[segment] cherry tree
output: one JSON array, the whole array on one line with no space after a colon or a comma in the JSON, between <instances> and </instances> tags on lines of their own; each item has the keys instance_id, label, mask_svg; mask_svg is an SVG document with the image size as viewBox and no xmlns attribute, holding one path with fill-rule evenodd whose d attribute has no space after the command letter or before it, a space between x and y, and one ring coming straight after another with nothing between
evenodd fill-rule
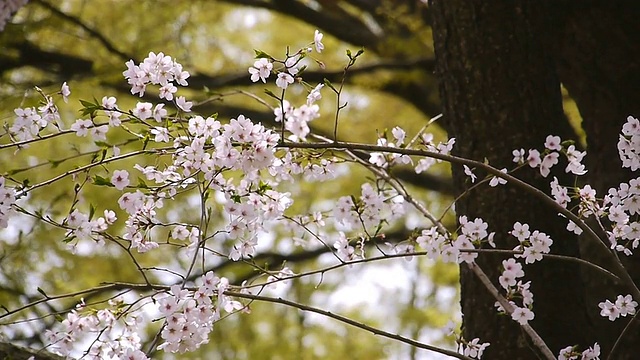
<instances>
[{"instance_id":1,"label":"cherry tree","mask_svg":"<svg viewBox=\"0 0 640 360\"><path fill-rule=\"evenodd\" d=\"M7 326L17 325L35 307L64 298L80 299L45 336L52 351L68 356L144 359L157 351L181 353L197 350L207 339L216 323L228 316L247 316L253 302L272 302L316 313L412 346L457 358L480 358L497 346L500 352L522 345L498 342L475 325L451 330L458 351L440 348L323 310L270 294L272 286L336 269L393 258L427 257L434 260L461 264L463 306L485 311L488 304L466 300L482 293L490 295L490 312L501 314L505 324L495 328L521 331L531 355L551 359L598 359L602 350L597 339L578 338L562 329L568 325L537 321L556 313L573 321L572 327L587 321L558 304L576 294L542 291L551 275L574 290L582 268L607 277L624 289L610 298L603 297L592 311L609 322L634 316L640 291L623 258L632 255L640 242L638 177L617 184L603 195L580 179L590 170L582 163L586 154L575 141L545 122L531 127L531 132L499 144L475 144L467 140L480 119L486 131L498 132L501 127L527 125L515 116L561 117L558 80L544 70L549 59L530 31L544 25L536 8L525 7L524 16L533 23L523 27L515 15L512 19L514 32L504 38L490 32L490 40L527 48L517 53L525 58L540 58L525 74L514 68L512 77L539 80L517 93L525 96L533 89L547 95L542 103L521 101L514 113L490 106L499 92L478 91L470 102L457 99L467 96L455 87L477 73L456 71L469 65L452 56L457 49L438 36L435 41L445 110L444 119L454 137L438 143L427 130L409 134L399 126L378 135L377 144L343 142L336 135L348 119L342 119L344 82L305 83L305 68L320 64L319 53L324 49L322 32L316 31L307 47L274 55L257 50L255 63L247 65L247 75L253 82L274 83L279 91L267 91L264 98L248 94L271 111L277 125L271 128L240 114L228 120L192 111L194 102L182 94L191 76L176 59L163 53L151 53L141 62L127 61L122 72L133 96L158 95L155 102L141 101L126 109L112 96L82 102L82 117L71 121L62 118L55 105L73 92L65 82L55 94L38 89L39 105L15 108L13 122L7 124L1 151L13 151L16 156L63 135L69 142L89 140L90 163L33 182L18 179L19 169L8 169L0 182L0 224L10 228L15 220L25 216L64 233L62 240L71 251L120 249L129 256L122 266L134 266L141 277L139 282L111 281L69 294L49 294L40 288L41 297L0 315ZM319 243L334 255L334 264L296 275L286 265L280 269L263 268L252 259L259 244L278 229L286 229ZM411 166L417 174L443 162L451 163L460 193L456 205L458 227L447 229L440 214L434 214L393 174L396 167ZM341 167L363 167L372 174L359 193L337 198L330 208L309 213L292 213L292 205L300 200L288 189L300 182L316 182L318 187L341 175ZM610 144L618 150L621 167L635 172L640 166L640 123L631 114ZM74 193L73 207L63 214L48 213L29 203L34 194L57 182L68 182ZM208 269L219 260L248 263L259 275L237 285ZM321 111L317 101L328 94L336 97L333 137L313 133L309 125ZM143 266L139 256L157 251L189 259L187 268ZM410 215L422 219L409 236L383 248L387 232ZM109 203L94 204L83 202L83 193L92 185L119 194ZM582 259L573 233L598 249L608 262L604 265ZM138 329L151 320L162 323L150 348L143 349ZM188 197L197 204L197 221L187 220L177 204ZM483 206L503 206L508 215L496 220L483 217ZM630 321L607 352L613 355L629 337ZM346 77L364 53L347 51ZM108 133L121 130L129 137L117 145L107 142ZM173 282L150 281L154 270L173 275ZM476 58L479 63L503 55L499 47ZM110 299L88 304L82 298L112 292ZM298 85L308 96L296 103L289 92ZM483 73L490 89L502 89L490 71ZM448 23L433 23L453 36L458 34ZM453 15L441 4L442 20ZM552 213L542 220L531 214ZM133 158L134 166L120 166ZM517 91L511 82L504 88Z\"/></svg>"}]
</instances>

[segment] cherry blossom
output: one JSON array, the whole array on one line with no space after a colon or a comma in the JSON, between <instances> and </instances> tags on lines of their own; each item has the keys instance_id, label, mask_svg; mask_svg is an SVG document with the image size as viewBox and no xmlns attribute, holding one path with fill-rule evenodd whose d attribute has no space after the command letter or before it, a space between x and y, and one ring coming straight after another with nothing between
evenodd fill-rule
<instances>
[{"instance_id":1,"label":"cherry blossom","mask_svg":"<svg viewBox=\"0 0 640 360\"><path fill-rule=\"evenodd\" d=\"M248 69L248 70L251 75L251 81L256 83L259 79L264 83L266 83L266 79L269 77L271 72L273 68L273 64L269 60L265 58L261 58L256 60L253 66Z\"/></svg>"},{"instance_id":2,"label":"cherry blossom","mask_svg":"<svg viewBox=\"0 0 640 360\"><path fill-rule=\"evenodd\" d=\"M133 115L137 117L141 120L145 120L151 117L152 115L152 110L153 106L151 103L145 102L138 102L136 105L135 109L132 111Z\"/></svg>"},{"instance_id":3,"label":"cherry blossom","mask_svg":"<svg viewBox=\"0 0 640 360\"><path fill-rule=\"evenodd\" d=\"M561 137L557 136L550 135L546 137L545 143L544 145L546 149L560 151L562 148L561 141Z\"/></svg>"},{"instance_id":4,"label":"cherry blossom","mask_svg":"<svg viewBox=\"0 0 640 360\"><path fill-rule=\"evenodd\" d=\"M287 89L288 85L292 84L294 82L294 78L288 73L282 72L277 75L276 85L280 88L283 89Z\"/></svg>"},{"instance_id":5,"label":"cherry blossom","mask_svg":"<svg viewBox=\"0 0 640 360\"><path fill-rule=\"evenodd\" d=\"M467 343L463 345L463 355L473 358L481 359L485 349L491 344L489 343L484 343L480 344L480 338L475 338Z\"/></svg>"},{"instance_id":6,"label":"cherry blossom","mask_svg":"<svg viewBox=\"0 0 640 360\"><path fill-rule=\"evenodd\" d=\"M470 178L472 183L473 183L476 181L477 177L467 165L463 165L464 173Z\"/></svg>"},{"instance_id":7,"label":"cherry blossom","mask_svg":"<svg viewBox=\"0 0 640 360\"><path fill-rule=\"evenodd\" d=\"M62 96L65 103L68 103L68 98L71 93L71 92L68 85L67 86L67 82L63 82L60 93Z\"/></svg>"},{"instance_id":8,"label":"cherry blossom","mask_svg":"<svg viewBox=\"0 0 640 360\"><path fill-rule=\"evenodd\" d=\"M315 88L311 90L307 97L307 105L311 105L318 101L322 98L321 91L324 86L324 84L320 83Z\"/></svg>"},{"instance_id":9,"label":"cherry blossom","mask_svg":"<svg viewBox=\"0 0 640 360\"><path fill-rule=\"evenodd\" d=\"M10 217L14 214L13 205L16 201L15 190L11 188L6 187L6 181L4 177L0 176L0 228L6 228L8 225L8 221Z\"/></svg>"},{"instance_id":10,"label":"cherry blossom","mask_svg":"<svg viewBox=\"0 0 640 360\"><path fill-rule=\"evenodd\" d=\"M493 176L495 177L492 177L489 183L489 184L491 187L495 187L498 185L502 185L507 183L507 180L503 178L497 176ZM507 173L507 169L505 168L499 170L504 173Z\"/></svg>"},{"instance_id":11,"label":"cherry blossom","mask_svg":"<svg viewBox=\"0 0 640 360\"><path fill-rule=\"evenodd\" d=\"M618 295L614 303L609 300L605 300L604 302L600 302L598 305L601 310L600 315L604 317L608 317L610 321L614 321L621 316L625 317L628 315L635 315L638 304L637 302L633 300L632 296L628 294L624 296L622 295Z\"/></svg>"},{"instance_id":12,"label":"cherry blossom","mask_svg":"<svg viewBox=\"0 0 640 360\"><path fill-rule=\"evenodd\" d=\"M528 308L516 307L513 312L511 316L513 320L517 321L519 324L524 325L528 323L528 321L533 320L534 316L534 313L529 309Z\"/></svg>"},{"instance_id":13,"label":"cherry blossom","mask_svg":"<svg viewBox=\"0 0 640 360\"><path fill-rule=\"evenodd\" d=\"M89 133L89 129L94 126L91 120L77 119L73 125L72 123L70 130L75 131L77 136L82 137L86 137Z\"/></svg>"},{"instance_id":14,"label":"cherry blossom","mask_svg":"<svg viewBox=\"0 0 640 360\"><path fill-rule=\"evenodd\" d=\"M321 42L323 37L323 34L317 30L315 30L314 37L314 45L317 52L320 53L324 50L324 44Z\"/></svg>"},{"instance_id":15,"label":"cherry blossom","mask_svg":"<svg viewBox=\"0 0 640 360\"><path fill-rule=\"evenodd\" d=\"M185 97L183 96L179 96L176 100L176 104L179 108L185 112L190 112L193 105L194 104L190 101L187 101Z\"/></svg>"},{"instance_id":16,"label":"cherry blossom","mask_svg":"<svg viewBox=\"0 0 640 360\"><path fill-rule=\"evenodd\" d=\"M117 190L122 190L129 185L130 181L129 180L129 175L128 171L124 170L115 170L112 175L111 182Z\"/></svg>"},{"instance_id":17,"label":"cherry blossom","mask_svg":"<svg viewBox=\"0 0 640 360\"><path fill-rule=\"evenodd\" d=\"M525 150L523 149L517 149L512 151L513 158L513 162L519 164L523 164L525 161L526 160L525 155Z\"/></svg>"}]
</instances>

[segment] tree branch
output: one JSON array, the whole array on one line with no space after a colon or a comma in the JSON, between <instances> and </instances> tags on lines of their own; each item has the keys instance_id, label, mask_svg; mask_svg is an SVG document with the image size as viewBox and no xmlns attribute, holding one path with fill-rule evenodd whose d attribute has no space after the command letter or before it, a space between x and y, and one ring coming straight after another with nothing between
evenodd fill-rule
<instances>
[{"instance_id":1,"label":"tree branch","mask_svg":"<svg viewBox=\"0 0 640 360\"><path fill-rule=\"evenodd\" d=\"M78 26L83 29L86 33L100 42L105 48L125 61L133 58L133 56L125 53L117 49L106 37L96 30L83 22L78 18L69 14L65 13L47 2L43 0L33 0L33 2L38 4L42 6L50 11L54 14Z\"/></svg>"},{"instance_id":2,"label":"tree branch","mask_svg":"<svg viewBox=\"0 0 640 360\"><path fill-rule=\"evenodd\" d=\"M18 51L18 57L14 58L9 55L4 54L0 54L0 72L5 72L9 70L26 66L31 66L40 69L44 71L58 73L59 77L70 78L75 75L82 74L91 74L92 70L93 62L82 58L67 54L42 50L26 40L23 41L8 44L7 47Z\"/></svg>"},{"instance_id":3,"label":"tree branch","mask_svg":"<svg viewBox=\"0 0 640 360\"><path fill-rule=\"evenodd\" d=\"M0 342L0 359L4 359L25 360L31 358L35 360L64 360L64 358L60 356L53 354L43 350L36 350L9 343Z\"/></svg>"},{"instance_id":4,"label":"tree branch","mask_svg":"<svg viewBox=\"0 0 640 360\"><path fill-rule=\"evenodd\" d=\"M380 329L369 326L365 324L337 314L324 310L284 299L280 298L275 298L257 295L245 294L245 293L226 291L225 295L253 300L281 304L309 312L317 313L326 317L334 319L341 322L386 338L392 339L419 348L435 352L459 359L468 360L472 360L471 358L450 350L443 349L416 341L397 334L390 333Z\"/></svg>"},{"instance_id":5,"label":"tree branch","mask_svg":"<svg viewBox=\"0 0 640 360\"><path fill-rule=\"evenodd\" d=\"M318 11L300 1L292 0L220 0L229 3L271 10L300 20L307 23L315 26L325 32L330 34L339 39L358 46L374 47L382 40L381 36L376 34L359 18L352 16L346 17L344 12L337 14L330 11Z\"/></svg>"},{"instance_id":6,"label":"tree branch","mask_svg":"<svg viewBox=\"0 0 640 360\"><path fill-rule=\"evenodd\" d=\"M349 68L349 75L368 74L378 70L391 71L406 71L420 69L429 72L434 71L435 61L432 57L420 57L411 59L383 60L355 67ZM256 85L250 79L248 72L244 71L234 74L226 74L215 76L204 74L194 74L188 80L191 87L197 87L220 88L228 86L245 86ZM317 71L307 70L301 75L306 82L315 83L321 83L326 79L333 82L340 80L344 75L344 69L336 70L321 70Z\"/></svg>"}]
</instances>

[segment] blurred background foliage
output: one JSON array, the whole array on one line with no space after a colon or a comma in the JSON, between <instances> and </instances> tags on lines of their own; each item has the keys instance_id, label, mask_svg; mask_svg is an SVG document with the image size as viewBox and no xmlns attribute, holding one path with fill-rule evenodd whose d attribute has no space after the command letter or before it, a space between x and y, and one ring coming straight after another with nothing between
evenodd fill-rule
<instances>
[{"instance_id":1,"label":"blurred background foliage","mask_svg":"<svg viewBox=\"0 0 640 360\"><path fill-rule=\"evenodd\" d=\"M379 134L400 125L411 139L438 113L437 85L432 75L433 55L427 5L419 1L363 0L271 1L155 0L33 0L18 13L0 36L0 119L6 132L16 107L37 106L36 85L46 93L58 92L63 81L68 81L72 92L68 105L57 101L65 130L79 117L80 101L116 95L120 109L132 108L140 98L131 96L122 75L127 60L141 61L151 51L170 54L192 74L187 98L203 104L194 109L205 117L217 112L222 122L241 114L273 126L273 112L246 95L232 93L239 89L262 96L264 88L275 90L275 84L250 83L247 69L254 61L254 48L282 58L286 48L296 49L312 42L315 28L324 32L325 52L311 55L326 66L325 70L312 60L303 78L313 87L325 77L338 84L347 61L344 49L366 49L347 79L343 100L350 104L340 114L338 137L344 141L375 142ZM435 263L421 257L409 262L399 259L364 264L292 281L282 297L339 313L380 328L436 345L453 346L451 339L443 336L442 327L459 312L457 289L457 266ZM156 358L231 359L348 359L431 358L429 354L299 310L272 304L252 303L252 315L229 316L217 324L208 344L196 352L174 357L156 352ZM117 247L78 243L74 253L64 241L63 231L21 215L12 218L11 227L0 231L0 303L9 310L40 297L37 287L49 294L73 292L111 281L141 282L141 278L125 252ZM0 173L16 181L38 183L88 162L98 146L69 134L15 152L15 148L0 149ZM59 220L68 215L73 206L87 212L93 205L99 215L104 209L117 209L118 190L93 185L88 180L77 194L70 179L35 190L24 203ZM362 168L351 167L345 175L325 184L298 182L291 190L296 201L291 213L326 210L327 201L345 195L357 195L370 174ZM255 261L276 270L285 264L272 254L295 255L286 264L297 274L336 262L330 255L312 251L322 247L317 242L304 247L295 246L289 233L281 231L272 235L271 249L261 247L264 257ZM438 216L452 202L448 168L440 164L419 177L407 169L397 169L396 175ZM80 299L76 297L33 309L19 319L43 318L0 327L5 339L37 347L45 328L53 327L55 318L46 314L68 312ZM140 264L177 270L189 265L186 257L175 256L174 247L163 247L158 251L136 256ZM336 97L325 89L321 103L321 117L310 124L320 135L333 133ZM242 263L230 264L220 257L210 264L236 284L255 276L251 266ZM181 201L164 210L164 216L181 215L181 221L196 224L200 213L188 196L177 197ZM108 171L157 164L168 159L148 156L122 161L91 173L107 177ZM400 242L412 231L428 225L424 220L414 217L393 227L387 241ZM120 129L109 131L107 143L126 149L130 134ZM289 93L291 103L301 103L306 95L305 87L297 84ZM152 280L168 284L178 279L158 270ZM446 135L436 122L426 130L442 141ZM154 323L146 331L145 345L149 346L160 324ZM110 293L86 300L89 304L115 295ZM150 90L145 101L158 102ZM579 122L575 109L567 114ZM168 234L157 232L160 243ZM2 144L9 143L8 136L1 137ZM449 215L444 223L454 223ZM265 97L273 107L275 100Z\"/></svg>"}]
</instances>

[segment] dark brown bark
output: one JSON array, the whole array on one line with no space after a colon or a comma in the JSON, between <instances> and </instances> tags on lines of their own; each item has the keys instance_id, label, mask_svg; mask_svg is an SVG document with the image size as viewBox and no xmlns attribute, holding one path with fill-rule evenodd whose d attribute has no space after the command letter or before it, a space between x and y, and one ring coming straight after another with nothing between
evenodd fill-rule
<instances>
[{"instance_id":1,"label":"dark brown bark","mask_svg":"<svg viewBox=\"0 0 640 360\"><path fill-rule=\"evenodd\" d=\"M564 2L557 13L557 34L553 37L556 41L557 67L562 81L576 102L583 120L582 125L587 136L588 152L585 162L589 171L585 180L596 189L601 198L608 189L639 175L621 167L616 148L616 142L622 126L629 115L640 116L640 93L636 90L640 81L640 27L640 2L615 2L599 0L577 2L573 1ZM586 305L599 332L598 340L606 353L611 348L621 330L627 324L627 318L611 322L597 313L597 304L605 299L612 299L626 291L599 274L584 273L587 288ZM638 324L613 358L618 359L635 359L640 349L636 334L640 331ZM640 256L636 255L622 259L637 284L640 280ZM606 266L601 252L583 243L582 253L584 258Z\"/></svg>"},{"instance_id":2,"label":"dark brown bark","mask_svg":"<svg viewBox=\"0 0 640 360\"><path fill-rule=\"evenodd\" d=\"M436 73L439 80L445 123L451 136L456 138L455 155L479 160L488 159L492 165L499 168L512 166L512 150L518 148L540 148L548 134L560 135L564 139L571 138L572 132L563 113L560 86L549 47L544 43L551 25L545 3L528 1L434 0L432 4ZM592 332L583 305L583 287L579 270L575 265L562 262L544 261L525 268L526 280L531 280L536 317L532 324L554 353L569 345L590 346ZM554 240L551 252L576 256L580 255L576 239L565 230L565 222L556 216L556 212L542 205L531 196L508 185L495 188L482 187L471 192L455 204L457 213L471 218L480 217L489 223L490 230L496 231L496 242L500 248L512 248L517 242L506 234L517 220L550 235ZM469 340L476 337L491 343L485 356L489 359L538 359L537 354L517 324L508 317L496 315L495 302L471 272L461 269L461 288L464 335ZM502 256L481 255L477 262L497 284ZM549 189L549 178L545 179L527 167L518 172L517 176L545 191ZM461 193L467 189L466 178L461 168L453 166L454 187ZM555 174L563 183L571 180L562 174Z\"/></svg>"}]
</instances>

